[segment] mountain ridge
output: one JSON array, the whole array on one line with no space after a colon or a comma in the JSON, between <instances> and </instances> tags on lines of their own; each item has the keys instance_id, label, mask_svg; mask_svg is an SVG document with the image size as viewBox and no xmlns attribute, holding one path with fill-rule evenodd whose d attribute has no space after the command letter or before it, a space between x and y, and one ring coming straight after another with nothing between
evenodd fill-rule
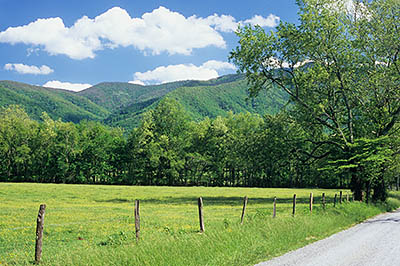
<instances>
[{"instance_id":1,"label":"mountain ridge","mask_svg":"<svg viewBox=\"0 0 400 266\"><path fill-rule=\"evenodd\" d=\"M226 114L229 110L235 113L244 112L257 113L261 115L277 113L289 100L279 91L275 89L261 93L259 97L248 100L247 85L244 75L240 74L230 74L206 81L192 80L178 81L155 85L141 85L122 82L102 82L80 92L75 92L32 85L14 81L0 81L0 107L5 107L11 104L17 104L23 107L32 118L39 120L42 112L47 112L52 119L59 119L76 123L84 119L100 121L111 126L119 126L129 130L138 125L142 114L146 111L155 107L163 98L168 97L174 98L183 105L193 120L200 120L207 116L211 118Z\"/></svg>"}]
</instances>

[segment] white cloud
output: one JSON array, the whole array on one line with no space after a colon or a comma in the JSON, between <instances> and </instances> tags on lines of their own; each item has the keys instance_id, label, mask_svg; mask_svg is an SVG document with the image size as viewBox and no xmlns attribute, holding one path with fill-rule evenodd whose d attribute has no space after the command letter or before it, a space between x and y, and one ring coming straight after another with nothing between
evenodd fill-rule
<instances>
[{"instance_id":1,"label":"white cloud","mask_svg":"<svg viewBox=\"0 0 400 266\"><path fill-rule=\"evenodd\" d=\"M129 81L129 83L133 84L140 85L144 86L145 84L143 81L139 80L132 80L134 81Z\"/></svg>"},{"instance_id":2,"label":"white cloud","mask_svg":"<svg viewBox=\"0 0 400 266\"><path fill-rule=\"evenodd\" d=\"M47 19L39 19L27 25L18 27L9 27L6 31L0 32L0 42L13 44L18 43L22 43L41 47L51 55L60 54L64 54L74 59L93 58L94 56L94 51L100 49L100 45L94 46L96 45L90 43L90 38L83 38L74 34L72 29L66 28L61 18L51 18Z\"/></svg>"},{"instance_id":3,"label":"white cloud","mask_svg":"<svg viewBox=\"0 0 400 266\"><path fill-rule=\"evenodd\" d=\"M28 65L16 63L12 64L10 63L8 63L4 65L4 69L10 71L16 71L17 73L24 74L44 75L47 75L54 72L54 70L49 67L45 65L40 66L40 67L32 65Z\"/></svg>"},{"instance_id":4,"label":"white cloud","mask_svg":"<svg viewBox=\"0 0 400 266\"><path fill-rule=\"evenodd\" d=\"M84 16L78 20L70 27L65 26L63 20L59 17L43 19L39 19L26 25L15 27L10 27L0 33L0 42L13 44L22 43L41 49L52 55L62 54L74 59L94 58L97 51L107 48L111 48L132 46L146 53L157 54L164 52L171 54L180 54L187 55L191 54L193 49L211 46L222 48L226 48L225 41L219 32L230 32L236 30L238 23L231 15L219 15L215 14L206 18L194 16L187 17L161 6L156 9L137 18L132 18L127 11L119 7L112 8L92 19ZM254 24L271 27L275 26L274 22L279 21L279 18L271 14L266 18L255 16L247 22Z\"/></svg>"},{"instance_id":5,"label":"white cloud","mask_svg":"<svg viewBox=\"0 0 400 266\"><path fill-rule=\"evenodd\" d=\"M51 80L53 81L49 81L44 84L43 87L54 88L72 91L78 92L88 88L92 86L91 84L72 83L66 82L62 82L55 80Z\"/></svg>"},{"instance_id":6,"label":"white cloud","mask_svg":"<svg viewBox=\"0 0 400 266\"><path fill-rule=\"evenodd\" d=\"M215 14L202 20L209 25L214 27L217 30L223 32L231 32L236 31L240 24L245 24L258 25L262 27L276 27L281 19L277 16L272 14L265 18L259 15L256 15L249 19L242 21L237 22L235 18L229 15L221 15Z\"/></svg>"},{"instance_id":7,"label":"white cloud","mask_svg":"<svg viewBox=\"0 0 400 266\"><path fill-rule=\"evenodd\" d=\"M164 66L157 67L156 69L145 72L136 72L134 75L134 80L130 83L141 84L164 83L169 82L185 80L208 80L219 76L218 70L232 70L236 69L235 66L227 62L223 62L214 60L210 60L199 66L191 64L183 64Z\"/></svg>"},{"instance_id":8,"label":"white cloud","mask_svg":"<svg viewBox=\"0 0 400 266\"><path fill-rule=\"evenodd\" d=\"M211 26L214 26L215 29L222 32L231 32L235 31L238 27L238 23L237 23L235 18L229 15L223 15L219 16L218 14L214 14L214 15L208 17L202 20L206 23Z\"/></svg>"},{"instance_id":9,"label":"white cloud","mask_svg":"<svg viewBox=\"0 0 400 266\"><path fill-rule=\"evenodd\" d=\"M231 63L214 60L210 60L204 63L203 63L201 67L210 69L219 70L225 69L228 70L236 70L236 67L232 64Z\"/></svg>"},{"instance_id":10,"label":"white cloud","mask_svg":"<svg viewBox=\"0 0 400 266\"><path fill-rule=\"evenodd\" d=\"M243 21L244 24L258 25L262 27L276 27L278 24L280 20L280 19L278 16L271 14L266 18L265 18L259 15L256 15L250 19Z\"/></svg>"}]
</instances>

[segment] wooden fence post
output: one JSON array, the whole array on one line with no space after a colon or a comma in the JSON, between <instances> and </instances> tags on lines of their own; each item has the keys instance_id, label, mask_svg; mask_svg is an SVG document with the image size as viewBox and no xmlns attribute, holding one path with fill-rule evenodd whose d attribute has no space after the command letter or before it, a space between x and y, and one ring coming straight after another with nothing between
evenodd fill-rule
<instances>
[{"instance_id":1,"label":"wooden fence post","mask_svg":"<svg viewBox=\"0 0 400 266\"><path fill-rule=\"evenodd\" d=\"M322 193L322 201L323 209L325 209L326 205L325 193Z\"/></svg>"},{"instance_id":2,"label":"wooden fence post","mask_svg":"<svg viewBox=\"0 0 400 266\"><path fill-rule=\"evenodd\" d=\"M293 208L292 215L295 216L296 204L296 194L294 194L293 199Z\"/></svg>"},{"instance_id":3,"label":"wooden fence post","mask_svg":"<svg viewBox=\"0 0 400 266\"><path fill-rule=\"evenodd\" d=\"M200 232L202 233L204 232L204 228L203 211L203 204L202 197L199 197L198 200L199 217L200 225Z\"/></svg>"},{"instance_id":4,"label":"wooden fence post","mask_svg":"<svg viewBox=\"0 0 400 266\"><path fill-rule=\"evenodd\" d=\"M139 204L139 200L135 200L134 217L135 215L135 226L136 240L139 241L140 235L140 219Z\"/></svg>"},{"instance_id":5,"label":"wooden fence post","mask_svg":"<svg viewBox=\"0 0 400 266\"><path fill-rule=\"evenodd\" d=\"M309 208L311 213L312 213L313 207L313 193L310 193L310 197Z\"/></svg>"},{"instance_id":6,"label":"wooden fence post","mask_svg":"<svg viewBox=\"0 0 400 266\"><path fill-rule=\"evenodd\" d=\"M340 191L339 199L339 203L342 204L342 191Z\"/></svg>"},{"instance_id":7,"label":"wooden fence post","mask_svg":"<svg viewBox=\"0 0 400 266\"><path fill-rule=\"evenodd\" d=\"M336 206L337 198L337 193L335 193L334 202L334 208Z\"/></svg>"},{"instance_id":8,"label":"wooden fence post","mask_svg":"<svg viewBox=\"0 0 400 266\"><path fill-rule=\"evenodd\" d=\"M244 220L245 213L247 205L248 199L248 197L246 196L244 197L243 206L241 218L241 224L243 224Z\"/></svg>"},{"instance_id":9,"label":"wooden fence post","mask_svg":"<svg viewBox=\"0 0 400 266\"><path fill-rule=\"evenodd\" d=\"M37 219L36 234L35 253L35 263L38 264L39 264L41 259L42 253L42 246L43 234L44 222L46 205L45 204L41 204L39 210Z\"/></svg>"},{"instance_id":10,"label":"wooden fence post","mask_svg":"<svg viewBox=\"0 0 400 266\"><path fill-rule=\"evenodd\" d=\"M274 197L273 208L273 218L277 217L276 216L276 196Z\"/></svg>"}]
</instances>

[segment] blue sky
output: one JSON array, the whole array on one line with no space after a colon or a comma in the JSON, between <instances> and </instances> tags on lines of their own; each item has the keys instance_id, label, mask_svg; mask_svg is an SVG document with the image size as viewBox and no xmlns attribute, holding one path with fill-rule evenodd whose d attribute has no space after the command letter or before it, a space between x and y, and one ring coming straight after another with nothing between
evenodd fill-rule
<instances>
[{"instance_id":1,"label":"blue sky","mask_svg":"<svg viewBox=\"0 0 400 266\"><path fill-rule=\"evenodd\" d=\"M264 0L230 1L223 0L183 1L176 0L168 1L153 0L139 1L117 0L113 1L97 0L66 1L46 0L0 0L0 80L12 80L33 84L75 90L80 90L104 81L134 82L140 84L154 84L185 79L209 79L221 75L235 72L233 65L228 62L229 52L237 46L238 39L233 32L239 24L259 24L267 30L273 30L279 21L297 22L297 7L294 0Z\"/></svg>"}]
</instances>

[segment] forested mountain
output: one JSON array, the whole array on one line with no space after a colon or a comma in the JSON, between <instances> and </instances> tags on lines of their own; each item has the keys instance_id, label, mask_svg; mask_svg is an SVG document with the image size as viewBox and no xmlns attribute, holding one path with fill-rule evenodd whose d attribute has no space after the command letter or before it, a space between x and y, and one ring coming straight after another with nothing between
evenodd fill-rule
<instances>
[{"instance_id":1,"label":"forested mountain","mask_svg":"<svg viewBox=\"0 0 400 266\"><path fill-rule=\"evenodd\" d=\"M4 107L15 104L20 105L29 114L31 118L38 120L44 111L53 119L57 119L61 118L64 121L78 122L84 119L91 120L103 120L109 115L109 111L87 99L72 92L62 90L46 88L38 86L34 86L22 83L10 81L0 81L0 107Z\"/></svg>"},{"instance_id":2,"label":"forested mountain","mask_svg":"<svg viewBox=\"0 0 400 266\"><path fill-rule=\"evenodd\" d=\"M129 129L138 125L143 113L150 109L154 109L161 100L166 97L172 98L178 101L188 113L193 120L200 121L206 117L213 118L220 116L224 116L230 111L236 113L247 112L261 114L275 114L287 103L288 99L280 90L271 90L267 92L261 92L259 97L247 100L248 96L247 91L247 84L242 75L227 75L214 80L204 81L190 81L184 82L182 86L170 92L163 97L146 98L142 100L138 99L129 105L116 111L105 120L107 124L114 126L118 126Z\"/></svg>"},{"instance_id":3,"label":"forested mountain","mask_svg":"<svg viewBox=\"0 0 400 266\"><path fill-rule=\"evenodd\" d=\"M63 90L53 89L10 81L0 81L0 106L4 107L14 104L20 105L33 119L40 119L42 112L46 112L52 119L59 119L76 123L84 119L102 121L111 126L118 126L130 130L138 125L144 112L157 106L160 101L166 97L173 98L182 104L192 119L199 121L206 117L214 118L220 115L224 116L229 111L236 113L247 112L261 114L274 114L287 102L287 98L277 90L261 93L260 97L246 101L247 96L247 84L243 75L233 74L206 81L181 81L162 84L145 86L119 82L104 82L77 93Z\"/></svg>"},{"instance_id":4,"label":"forested mountain","mask_svg":"<svg viewBox=\"0 0 400 266\"><path fill-rule=\"evenodd\" d=\"M159 99L163 97L170 92L182 87L197 87L214 86L241 80L245 79L243 75L238 74L236 75L227 75L206 81L191 80L172 82L156 85L150 85L144 86L135 84L120 82L104 82L77 93L78 95L83 96L112 112L126 112L129 111L131 105L137 105L134 109L139 107L141 109L149 105ZM127 109L126 111L122 110Z\"/></svg>"},{"instance_id":5,"label":"forested mountain","mask_svg":"<svg viewBox=\"0 0 400 266\"><path fill-rule=\"evenodd\" d=\"M175 82L158 85L143 86L135 84L120 82L104 82L89 88L77 93L77 94L90 100L94 103L106 109L111 112L118 110L131 104L143 102L153 99L162 97L171 91L184 85L186 82Z\"/></svg>"}]
</instances>

